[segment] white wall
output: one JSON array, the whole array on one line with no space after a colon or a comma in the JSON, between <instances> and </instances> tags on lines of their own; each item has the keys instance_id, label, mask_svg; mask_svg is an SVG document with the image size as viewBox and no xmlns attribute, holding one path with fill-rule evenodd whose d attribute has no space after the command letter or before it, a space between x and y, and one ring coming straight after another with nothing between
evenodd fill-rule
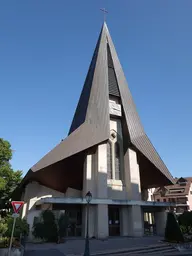
<instances>
[{"instance_id":1,"label":"white wall","mask_svg":"<svg viewBox=\"0 0 192 256\"><path fill-rule=\"evenodd\" d=\"M188 198L189 210L192 211L192 193L191 195L192 189L192 184L191 184L188 196Z\"/></svg>"},{"instance_id":2,"label":"white wall","mask_svg":"<svg viewBox=\"0 0 192 256\"><path fill-rule=\"evenodd\" d=\"M47 187L43 186L36 182L31 182L33 183L30 183L26 186L25 191L23 195L24 204L22 214L22 218L26 218L31 230L33 225L34 219L34 217L39 216L42 210L48 209L52 209L52 205L50 204L42 205L40 210L36 210L35 205L35 203L39 200L43 198L52 197L77 197L77 198L81 197L82 193L83 192L70 188L68 188L65 194L52 189ZM31 235L30 233L30 237L31 239Z\"/></svg>"},{"instance_id":3,"label":"white wall","mask_svg":"<svg viewBox=\"0 0 192 256\"><path fill-rule=\"evenodd\" d=\"M154 191L155 193L155 188L150 188L152 189L148 189L148 194L147 201L154 201L153 197Z\"/></svg>"}]
</instances>

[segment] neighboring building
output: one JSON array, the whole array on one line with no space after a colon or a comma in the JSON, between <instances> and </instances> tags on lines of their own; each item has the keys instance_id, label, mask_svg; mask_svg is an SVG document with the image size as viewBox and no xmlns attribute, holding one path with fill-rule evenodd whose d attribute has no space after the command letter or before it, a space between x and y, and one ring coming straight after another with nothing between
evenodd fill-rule
<instances>
[{"instance_id":1,"label":"neighboring building","mask_svg":"<svg viewBox=\"0 0 192 256\"><path fill-rule=\"evenodd\" d=\"M76 111L67 137L28 171L21 184L15 193L17 199L21 198L25 201L22 216L26 218L32 229L34 219L44 209L51 209L59 215L63 211L68 214L71 222L75 223L72 228L68 230L68 236L85 236L86 228L86 207L85 194L90 190L93 197L90 204L89 227L89 237L104 238L115 235L128 236L143 236L147 225L146 217L150 212L153 219L153 224L158 235L163 234L166 220L165 208L170 204L162 202L147 202L149 188L166 186L173 183L173 178L144 131L138 115L113 43L106 24L104 22L94 53Z\"/></svg>"},{"instance_id":2,"label":"neighboring building","mask_svg":"<svg viewBox=\"0 0 192 256\"><path fill-rule=\"evenodd\" d=\"M161 202L169 202L177 204L175 206L170 208L170 209L175 211L175 213L180 214L184 212L185 211L191 211L192 209L192 177L185 178L181 177L182 178L175 178L175 184L173 185L157 188L155 190L153 195L154 199L154 201Z\"/></svg>"}]
</instances>

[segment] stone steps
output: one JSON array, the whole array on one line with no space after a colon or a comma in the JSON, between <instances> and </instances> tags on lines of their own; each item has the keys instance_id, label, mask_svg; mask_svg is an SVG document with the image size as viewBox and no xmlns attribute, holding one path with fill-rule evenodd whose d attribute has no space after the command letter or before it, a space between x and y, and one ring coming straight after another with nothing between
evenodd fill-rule
<instances>
[{"instance_id":1,"label":"stone steps","mask_svg":"<svg viewBox=\"0 0 192 256\"><path fill-rule=\"evenodd\" d=\"M146 254L149 255L165 255L168 253L174 253L178 252L178 250L171 246L166 244L158 244L154 245L141 247L138 248L138 247L115 250L101 252L91 253L91 256L103 256L112 255L117 256L136 255Z\"/></svg>"}]
</instances>

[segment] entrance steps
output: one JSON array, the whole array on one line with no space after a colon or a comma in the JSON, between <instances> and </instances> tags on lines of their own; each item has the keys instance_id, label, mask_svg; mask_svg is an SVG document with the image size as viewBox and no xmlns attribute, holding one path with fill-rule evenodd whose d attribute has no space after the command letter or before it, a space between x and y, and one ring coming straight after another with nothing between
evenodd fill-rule
<instances>
[{"instance_id":1,"label":"entrance steps","mask_svg":"<svg viewBox=\"0 0 192 256\"><path fill-rule=\"evenodd\" d=\"M101 252L91 253L91 256L106 256L111 255L118 256L122 256L135 255L133 256L144 254L152 256L157 256L164 255L168 256L175 255L184 255L182 254L177 254L179 253L178 250L170 245L161 243L163 244L150 245L152 246L136 247L116 250L110 251L111 250Z\"/></svg>"}]
</instances>

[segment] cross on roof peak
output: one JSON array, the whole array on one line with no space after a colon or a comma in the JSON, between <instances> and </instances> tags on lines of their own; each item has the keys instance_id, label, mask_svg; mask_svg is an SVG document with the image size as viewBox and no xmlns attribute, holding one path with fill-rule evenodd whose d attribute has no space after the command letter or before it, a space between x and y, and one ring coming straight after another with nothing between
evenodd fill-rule
<instances>
[{"instance_id":1,"label":"cross on roof peak","mask_svg":"<svg viewBox=\"0 0 192 256\"><path fill-rule=\"evenodd\" d=\"M100 8L100 9L103 13L104 17L104 23L106 19L106 14L109 12L104 8Z\"/></svg>"}]
</instances>

